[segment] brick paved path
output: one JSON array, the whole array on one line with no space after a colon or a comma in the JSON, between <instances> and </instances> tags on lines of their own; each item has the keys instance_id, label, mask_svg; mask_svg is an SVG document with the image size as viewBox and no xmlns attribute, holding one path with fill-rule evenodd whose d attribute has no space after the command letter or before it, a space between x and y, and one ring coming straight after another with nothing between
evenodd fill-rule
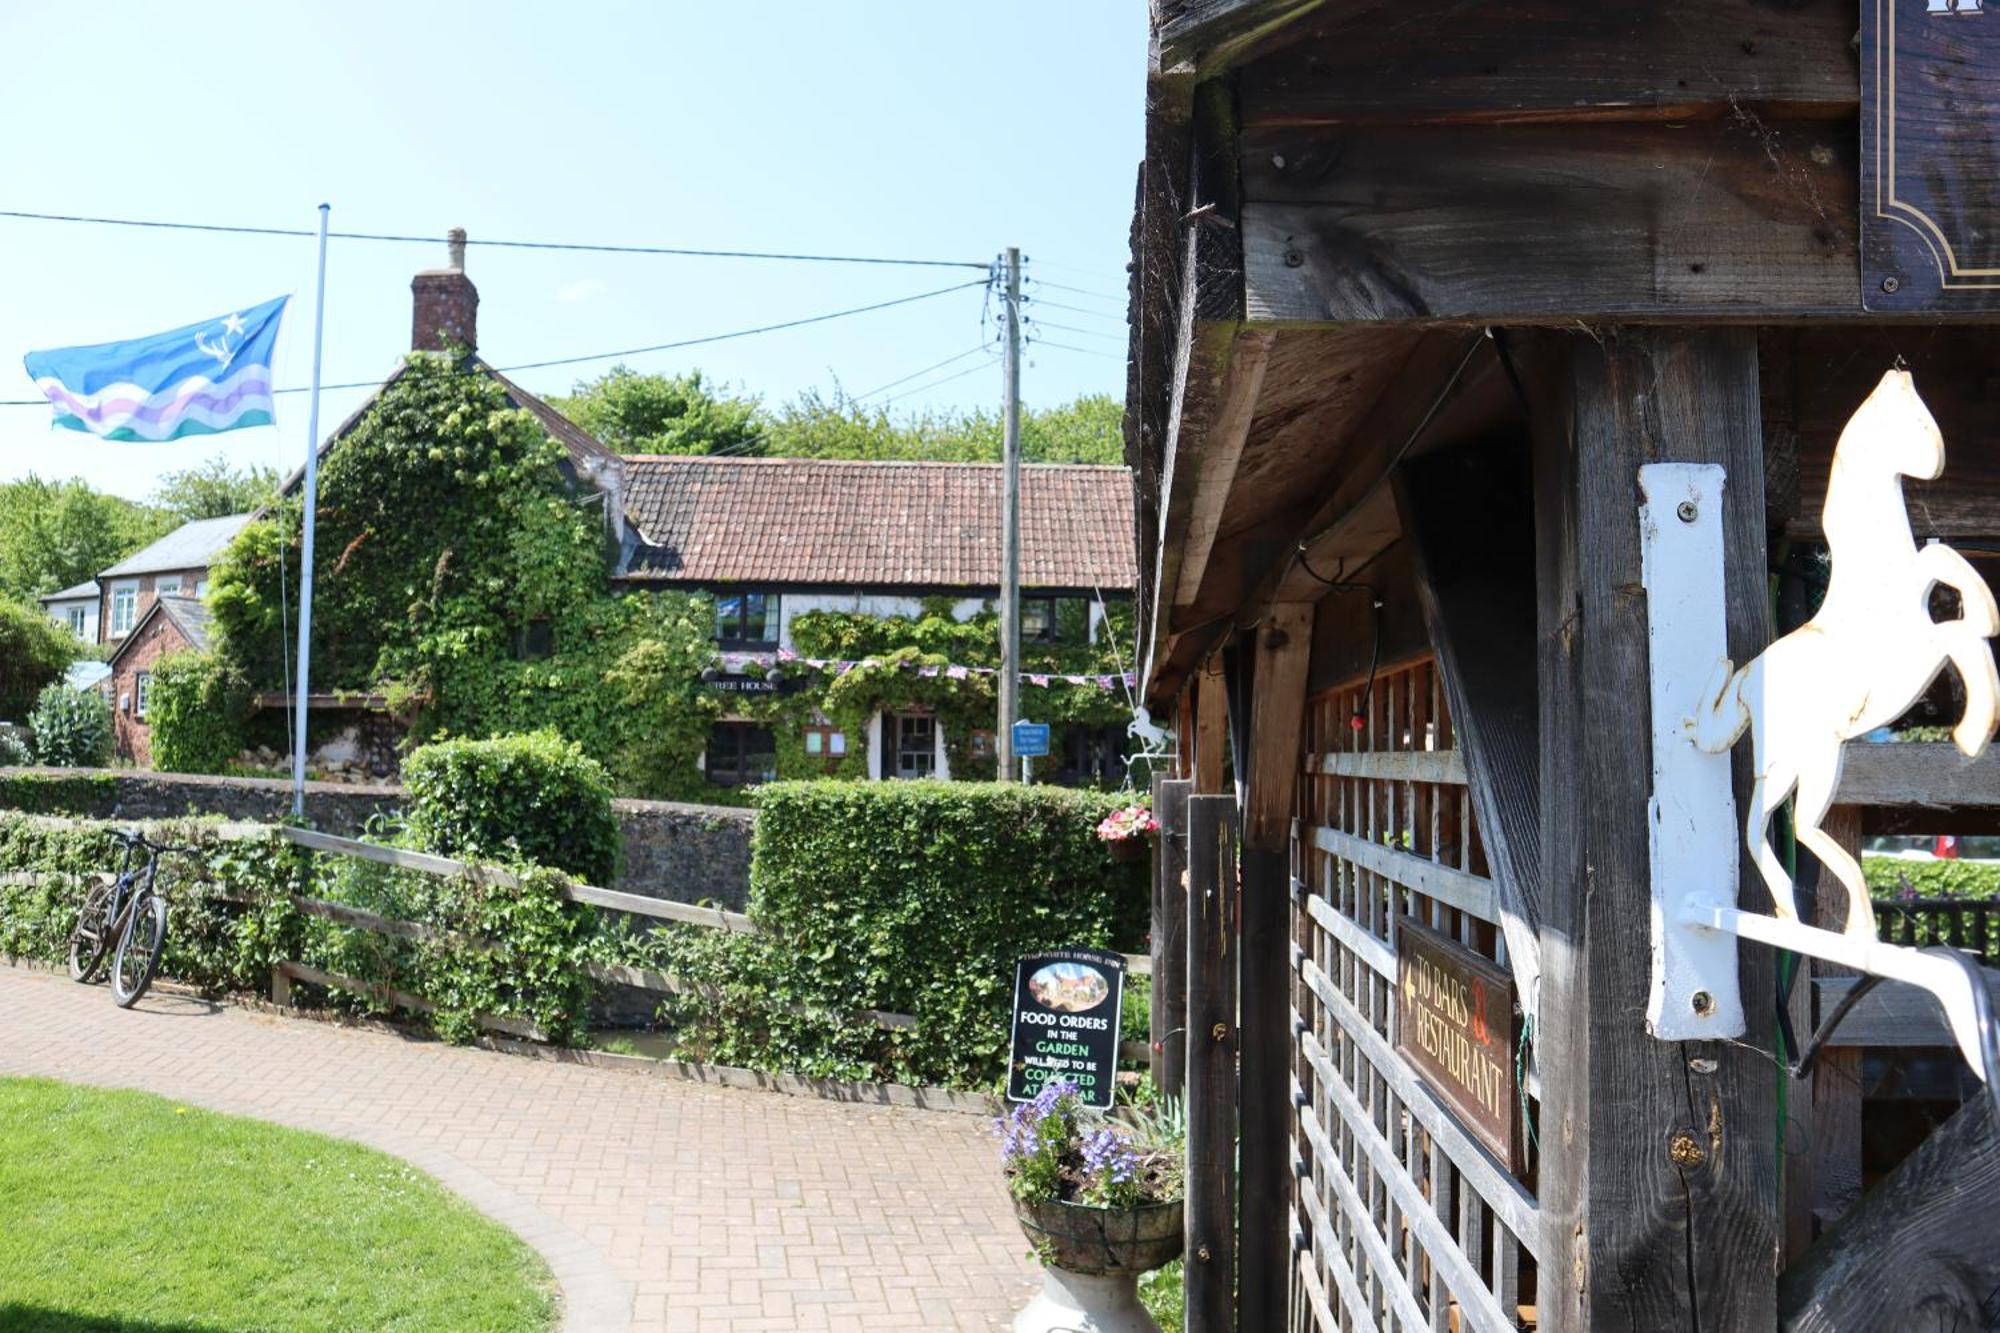
<instances>
[{"instance_id":1,"label":"brick paved path","mask_svg":"<svg viewBox=\"0 0 2000 1333\"><path fill-rule=\"evenodd\" d=\"M176 1099L350 1138L406 1158L520 1234L545 1255L563 1287L569 1329L584 1333L751 1330L1001 1329L1033 1288L1025 1247L996 1174L995 1149L982 1118L954 1114L846 1105L760 1092L708 1087L416 1041L154 994L132 1012L117 1011L104 987L80 988L61 976L0 965L0 1071L153 1091Z\"/></svg>"}]
</instances>

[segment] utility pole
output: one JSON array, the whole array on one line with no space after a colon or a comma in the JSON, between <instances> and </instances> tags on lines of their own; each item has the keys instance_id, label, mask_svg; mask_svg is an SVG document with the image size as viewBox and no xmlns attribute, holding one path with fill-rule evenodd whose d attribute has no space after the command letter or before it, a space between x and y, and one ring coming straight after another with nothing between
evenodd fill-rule
<instances>
[{"instance_id":1,"label":"utility pole","mask_svg":"<svg viewBox=\"0 0 2000 1333\"><path fill-rule=\"evenodd\" d=\"M1019 588L1020 566L1019 534L1020 402L1020 249L1008 247L1005 253L1006 278L1003 437L1001 637L1002 641L998 724L995 736L998 781L1014 779L1013 723L1017 720L1020 664Z\"/></svg>"}]
</instances>

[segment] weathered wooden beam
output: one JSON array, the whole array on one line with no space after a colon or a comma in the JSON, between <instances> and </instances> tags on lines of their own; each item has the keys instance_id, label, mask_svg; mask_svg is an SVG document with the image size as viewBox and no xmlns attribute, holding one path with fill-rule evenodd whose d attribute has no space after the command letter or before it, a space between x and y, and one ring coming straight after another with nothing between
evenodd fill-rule
<instances>
[{"instance_id":1,"label":"weathered wooden beam","mask_svg":"<svg viewBox=\"0 0 2000 1333\"><path fill-rule=\"evenodd\" d=\"M1154 0L1152 22L1156 66L1162 70L1183 69L1196 75L1218 72L1263 36L1314 10L1323 0Z\"/></svg>"},{"instance_id":2,"label":"weathered wooden beam","mask_svg":"<svg viewBox=\"0 0 2000 1333\"><path fill-rule=\"evenodd\" d=\"M1325 6L1268 39L1275 50L1251 52L1237 65L1245 122L1256 125L1359 123L1397 124L1651 119L1680 121L1752 114L1817 117L1853 115L1859 96L1854 7L1832 0L1806 0L1776 9L1724 0L1684 0L1669 6L1650 0L1605 0L1586 6L1548 0L1477 6L1426 16L1420 38L1412 32L1412 14L1394 0L1355 0Z\"/></svg>"},{"instance_id":3,"label":"weathered wooden beam","mask_svg":"<svg viewBox=\"0 0 2000 1333\"><path fill-rule=\"evenodd\" d=\"M1293 1066L1289 969L1291 881L1290 839L1303 760L1307 666L1313 635L1314 606L1309 603L1278 604L1255 633L1250 682L1249 746L1239 760L1247 769L1242 844L1239 962L1241 995L1239 1098L1241 1197L1238 1327L1244 1330L1280 1328L1285 1323L1290 1217L1289 1162L1290 1090Z\"/></svg>"},{"instance_id":4,"label":"weathered wooden beam","mask_svg":"<svg viewBox=\"0 0 2000 1333\"><path fill-rule=\"evenodd\" d=\"M1789 1081L1782 1131L1787 1148L1781 1165L1786 1263L1795 1262L1859 1197L1862 1178L1861 1141L1861 1050L1838 1042L1839 1032L1805 1078ZM1794 957L1788 1011L1796 1040L1808 1041L1839 994L1827 995L1826 986L1847 984L1841 966L1799 955ZM1805 847L1797 849L1798 911L1808 924L1838 931L1846 919L1846 893L1836 877ZM1821 820L1821 828L1852 856L1860 856L1862 820L1856 807L1838 804ZM1780 595L1778 631L1782 633L1803 623L1810 613L1804 599ZM1804 1126L1804 1152L1794 1143L1794 1124ZM1798 1049L1780 1052L1787 1062L1798 1059Z\"/></svg>"},{"instance_id":5,"label":"weathered wooden beam","mask_svg":"<svg viewBox=\"0 0 2000 1333\"><path fill-rule=\"evenodd\" d=\"M1228 742L1228 714L1226 686L1217 662L1213 669L1201 672L1195 678L1193 687L1195 698L1194 793L1202 795L1223 794Z\"/></svg>"},{"instance_id":6,"label":"weathered wooden beam","mask_svg":"<svg viewBox=\"0 0 2000 1333\"><path fill-rule=\"evenodd\" d=\"M1647 461L1720 462L1727 470L1724 596L1730 653L1744 661L1768 641L1756 347L1750 334L1617 330L1602 343L1578 334L1560 338L1558 367L1533 397L1540 646L1543 908L1541 1009L1534 1036L1542 1084L1540 1181L1544 1223L1539 1327L1554 1330L1768 1329L1774 1321L1777 1174L1771 1065L1771 1006L1749 1004L1748 1045L1658 1042L1644 1030L1652 911L1649 857L1650 732L1643 691L1648 657L1635 476ZM1746 997L1772 993L1770 951L1745 950L1741 981ZM1747 763L1738 763L1739 801L1747 792Z\"/></svg>"},{"instance_id":7,"label":"weathered wooden beam","mask_svg":"<svg viewBox=\"0 0 2000 1333\"><path fill-rule=\"evenodd\" d=\"M1540 805L1533 497L1528 453L1510 443L1456 450L1402 465L1395 476L1397 499L1415 556L1418 593L1448 699L1454 732L1471 778L1470 792L1499 900L1499 914L1518 996L1526 1014L1534 1014L1539 985Z\"/></svg>"},{"instance_id":8,"label":"weathered wooden beam","mask_svg":"<svg viewBox=\"0 0 2000 1333\"><path fill-rule=\"evenodd\" d=\"M1992 1242L1993 1199L2000 1194L2000 1129L1991 1095L1981 1094L1968 1102L1878 1186L1799 1263L1787 1270L1779 1283L1779 1327L1790 1333L1840 1333L1861 1329L1975 1329L1992 1327L1995 1293L2000 1290L2000 1250Z\"/></svg>"},{"instance_id":9,"label":"weathered wooden beam","mask_svg":"<svg viewBox=\"0 0 2000 1333\"><path fill-rule=\"evenodd\" d=\"M1839 122L1742 123L1730 120L1685 124L1332 129L1282 127L1245 132L1243 229L1246 317L1255 322L1387 321L1548 322L1628 318L1776 319L1859 315L1857 136Z\"/></svg>"},{"instance_id":10,"label":"weathered wooden beam","mask_svg":"<svg viewBox=\"0 0 2000 1333\"><path fill-rule=\"evenodd\" d=\"M1979 759L1967 759L1951 742L1873 744L1856 742L1844 746L1837 800L1841 805L1919 807L1935 810L2000 808L2000 751L1990 747Z\"/></svg>"},{"instance_id":11,"label":"weathered wooden beam","mask_svg":"<svg viewBox=\"0 0 2000 1333\"><path fill-rule=\"evenodd\" d=\"M1154 810L1159 829L1155 842L1156 876L1152 936L1152 1032L1155 1078L1161 1092L1176 1099L1184 1094L1187 1040L1188 806L1193 784L1185 779L1155 779Z\"/></svg>"},{"instance_id":12,"label":"weathered wooden beam","mask_svg":"<svg viewBox=\"0 0 2000 1333\"><path fill-rule=\"evenodd\" d=\"M1234 797L1197 795L1188 800L1187 1118L1184 1297L1187 1329L1201 1333L1226 1333L1234 1327L1236 1272L1235 1232L1236 1160L1237 951L1233 941L1236 900L1236 805Z\"/></svg>"},{"instance_id":13,"label":"weathered wooden beam","mask_svg":"<svg viewBox=\"0 0 2000 1333\"><path fill-rule=\"evenodd\" d=\"M1193 452L1194 472L1186 507L1186 519L1172 605L1186 606L1196 602L1214 543L1225 519L1231 488L1249 430L1266 369L1271 340L1268 334L1245 333L1235 336L1212 404L1208 405L1206 419L1196 424L1177 417L1174 440ZM1176 452L1176 471L1187 467Z\"/></svg>"}]
</instances>

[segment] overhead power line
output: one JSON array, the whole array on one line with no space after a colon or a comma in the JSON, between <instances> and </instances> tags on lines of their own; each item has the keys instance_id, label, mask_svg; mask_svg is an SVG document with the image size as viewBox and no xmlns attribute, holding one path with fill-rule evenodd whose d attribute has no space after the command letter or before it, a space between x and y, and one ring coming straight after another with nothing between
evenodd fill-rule
<instances>
[{"instance_id":1,"label":"overhead power line","mask_svg":"<svg viewBox=\"0 0 2000 1333\"><path fill-rule=\"evenodd\" d=\"M1127 304L1129 298L1125 295L1108 293L1040 279L1034 279L1038 286L1094 298L1123 306Z\"/></svg>"},{"instance_id":2,"label":"overhead power line","mask_svg":"<svg viewBox=\"0 0 2000 1333\"><path fill-rule=\"evenodd\" d=\"M1072 305L1037 297L1028 297L1025 302L1035 309L1045 308L1065 311L1123 326L1127 323L1124 315L1114 315L1080 306Z\"/></svg>"},{"instance_id":3,"label":"overhead power line","mask_svg":"<svg viewBox=\"0 0 2000 1333\"><path fill-rule=\"evenodd\" d=\"M1112 334L1107 332L1036 319L1028 322L1031 329L1052 329L1087 337L1104 339L1115 342L1123 343L1127 341L1125 334Z\"/></svg>"},{"instance_id":4,"label":"overhead power line","mask_svg":"<svg viewBox=\"0 0 2000 1333\"><path fill-rule=\"evenodd\" d=\"M883 400L879 406L885 406L916 394L928 391L975 373L989 369L987 364L979 364L934 381L917 386Z\"/></svg>"},{"instance_id":5,"label":"overhead power line","mask_svg":"<svg viewBox=\"0 0 2000 1333\"><path fill-rule=\"evenodd\" d=\"M988 351L988 346L982 343L952 356L883 384L865 393L855 396L852 401L859 403L890 389L981 352Z\"/></svg>"},{"instance_id":6,"label":"overhead power line","mask_svg":"<svg viewBox=\"0 0 2000 1333\"><path fill-rule=\"evenodd\" d=\"M1044 348L1062 350L1123 362L1127 360L1126 356L1114 354L1097 349L1091 349L1040 339L1033 339L1029 345L1031 349Z\"/></svg>"},{"instance_id":7,"label":"overhead power line","mask_svg":"<svg viewBox=\"0 0 2000 1333\"><path fill-rule=\"evenodd\" d=\"M944 295L986 285L983 280L956 284L904 297L787 321L717 334L636 348L496 367L501 373L507 373L607 360L653 352L705 345L825 322L931 299ZM373 380L321 385L322 391L377 387L382 381ZM47 406L47 398L0 401L0 406ZM309 392L306 387L286 387L273 390L277 394Z\"/></svg>"},{"instance_id":8,"label":"overhead power line","mask_svg":"<svg viewBox=\"0 0 2000 1333\"><path fill-rule=\"evenodd\" d=\"M532 241L467 237L466 245L513 249L868 265L961 268L988 271L991 261L952 260L893 256L874 256L575 242ZM0 218L47 222L279 237L317 237L317 230L46 213L17 210L0 210ZM357 232L328 232L330 239L434 245L442 238L434 235Z\"/></svg>"}]
</instances>

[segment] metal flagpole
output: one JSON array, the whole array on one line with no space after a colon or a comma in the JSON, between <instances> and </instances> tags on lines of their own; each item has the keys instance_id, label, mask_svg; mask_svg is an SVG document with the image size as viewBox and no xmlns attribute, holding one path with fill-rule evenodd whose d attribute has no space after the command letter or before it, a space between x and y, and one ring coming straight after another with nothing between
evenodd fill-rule
<instances>
[{"instance_id":1,"label":"metal flagpole","mask_svg":"<svg viewBox=\"0 0 2000 1333\"><path fill-rule=\"evenodd\" d=\"M298 636L298 672L295 690L295 741L293 759L293 816L303 818L305 769L307 749L307 709L315 527L317 492L317 463L325 294L326 257L330 204L319 205L317 282L307 449L304 472L300 612Z\"/></svg>"}]
</instances>

